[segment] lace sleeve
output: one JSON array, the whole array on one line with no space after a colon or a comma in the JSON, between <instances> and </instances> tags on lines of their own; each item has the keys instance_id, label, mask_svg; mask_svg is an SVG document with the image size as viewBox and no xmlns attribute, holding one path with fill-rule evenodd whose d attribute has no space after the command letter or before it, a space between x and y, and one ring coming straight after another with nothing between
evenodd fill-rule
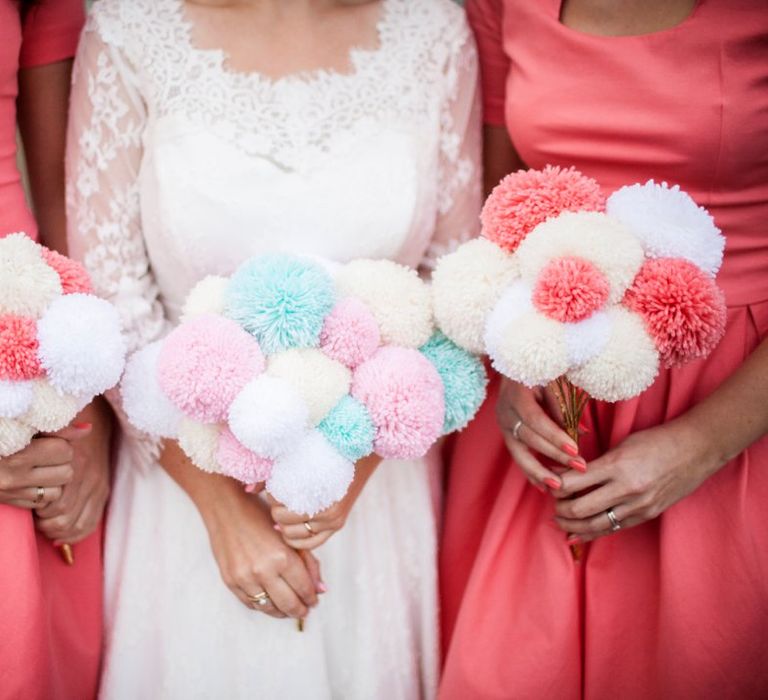
<instances>
[{"instance_id":1,"label":"lace sleeve","mask_svg":"<svg viewBox=\"0 0 768 700\"><path fill-rule=\"evenodd\" d=\"M479 214L482 202L481 129L481 106L478 85L477 56L474 41L466 24L463 20L459 26L460 30L451 50L445 68L446 96L441 116L438 210L435 232L423 265L430 269L440 256L450 251L479 232Z\"/></svg>"}]
</instances>

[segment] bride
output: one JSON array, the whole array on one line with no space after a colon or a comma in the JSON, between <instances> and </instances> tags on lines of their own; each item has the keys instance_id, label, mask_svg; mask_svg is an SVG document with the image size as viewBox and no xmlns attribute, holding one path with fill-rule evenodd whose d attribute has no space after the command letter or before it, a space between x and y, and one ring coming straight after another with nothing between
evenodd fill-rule
<instances>
[{"instance_id":1,"label":"bride","mask_svg":"<svg viewBox=\"0 0 768 700\"><path fill-rule=\"evenodd\" d=\"M386 257L414 266L428 266L430 258L474 232L480 203L475 51L461 9L448 0L99 0L94 6L77 56L72 99L68 157L69 251L86 263L98 291L120 308L130 345L134 350L162 335L178 318L186 292L205 274L230 274L246 256L273 249L333 258ZM434 458L408 463L360 464L349 496L303 527L301 518L246 492L233 480L196 470L173 442L160 444L123 427L106 541L107 646L102 689L105 698L167 697L410 698L434 696L437 671ZM307 618L304 633L287 617Z\"/></svg>"}]
</instances>

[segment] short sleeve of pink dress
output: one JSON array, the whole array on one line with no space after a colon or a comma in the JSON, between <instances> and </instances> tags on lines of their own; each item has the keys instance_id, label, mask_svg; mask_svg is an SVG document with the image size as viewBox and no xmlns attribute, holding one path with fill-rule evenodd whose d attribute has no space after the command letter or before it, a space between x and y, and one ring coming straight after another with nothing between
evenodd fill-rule
<instances>
[{"instance_id":1,"label":"short sleeve of pink dress","mask_svg":"<svg viewBox=\"0 0 768 700\"><path fill-rule=\"evenodd\" d=\"M657 519L592 543L581 563L573 562L561 532L552 525L552 499L532 488L508 457L495 424L491 399L477 420L457 439L449 474L441 568L446 656L442 698L747 698L768 697L768 519L768 439L758 441L695 491ZM711 211L728 240L719 281L727 294L728 320L725 338L708 359L662 373L654 385L638 399L613 405L594 405L587 420L592 433L583 440L583 453L590 460L633 433L676 417L712 392L768 334L768 7L763 0L698 0L690 16L674 28L642 36L607 37L584 34L559 23L560 0L469 0L467 6L480 48L487 123L496 124L501 116L524 163L537 168L549 163L574 167L598 179L607 191L652 178L678 184Z\"/></svg>"}]
</instances>

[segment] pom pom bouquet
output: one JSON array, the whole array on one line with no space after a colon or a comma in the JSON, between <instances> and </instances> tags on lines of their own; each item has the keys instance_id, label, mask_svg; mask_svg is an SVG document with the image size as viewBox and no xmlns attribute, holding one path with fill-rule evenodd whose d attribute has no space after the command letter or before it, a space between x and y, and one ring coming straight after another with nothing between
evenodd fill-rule
<instances>
[{"instance_id":1,"label":"pom pom bouquet","mask_svg":"<svg viewBox=\"0 0 768 700\"><path fill-rule=\"evenodd\" d=\"M433 277L435 317L444 334L465 350L489 355L494 367L505 376L531 387L549 385L559 400L567 433L578 443L578 424L589 397L611 402L633 398L651 385L661 365L669 368L708 355L724 333L725 300L714 279L722 260L724 240L709 214L678 188L652 182L623 187L605 199L597 182L573 170L548 167L541 171L521 171L507 176L490 195L481 213L482 236L441 259Z\"/></svg>"},{"instance_id":2,"label":"pom pom bouquet","mask_svg":"<svg viewBox=\"0 0 768 700\"><path fill-rule=\"evenodd\" d=\"M374 452L386 459L420 458L442 434L461 428L473 417L485 395L486 375L479 360L434 329L430 290L415 271L386 260L358 260L339 266L285 254L266 254L246 260L230 278L206 277L188 294L180 323L167 337L142 349L130 359L122 385L124 408L135 426L148 433L178 440L181 447L199 468L231 476L250 486L264 482L268 491L293 511L313 515L342 498L354 476L354 462Z\"/></svg>"}]
</instances>

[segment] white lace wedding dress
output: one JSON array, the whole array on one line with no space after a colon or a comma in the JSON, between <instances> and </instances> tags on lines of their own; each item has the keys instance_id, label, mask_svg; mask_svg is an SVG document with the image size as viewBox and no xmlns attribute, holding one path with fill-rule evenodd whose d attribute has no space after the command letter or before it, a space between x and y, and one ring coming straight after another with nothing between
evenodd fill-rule
<instances>
[{"instance_id":1,"label":"white lace wedding dress","mask_svg":"<svg viewBox=\"0 0 768 700\"><path fill-rule=\"evenodd\" d=\"M448 0L382 0L377 48L351 51L349 73L320 70L276 80L229 69L224 52L195 48L183 0L97 0L76 60L67 164L71 254L85 262L98 292L119 306L132 350L156 339L175 321L187 291L206 273L230 274L245 257L274 248L347 260L358 257L388 257L417 267L474 232L479 208L479 123L474 46L460 8ZM102 690L105 698L413 698L434 696L437 678L436 525L434 464L384 462L366 486L345 527L317 552L329 590L309 617L303 635L291 620L274 620L244 607L221 582L202 520L191 501L156 462L159 445L123 426L106 538L106 654Z\"/></svg>"}]
</instances>

